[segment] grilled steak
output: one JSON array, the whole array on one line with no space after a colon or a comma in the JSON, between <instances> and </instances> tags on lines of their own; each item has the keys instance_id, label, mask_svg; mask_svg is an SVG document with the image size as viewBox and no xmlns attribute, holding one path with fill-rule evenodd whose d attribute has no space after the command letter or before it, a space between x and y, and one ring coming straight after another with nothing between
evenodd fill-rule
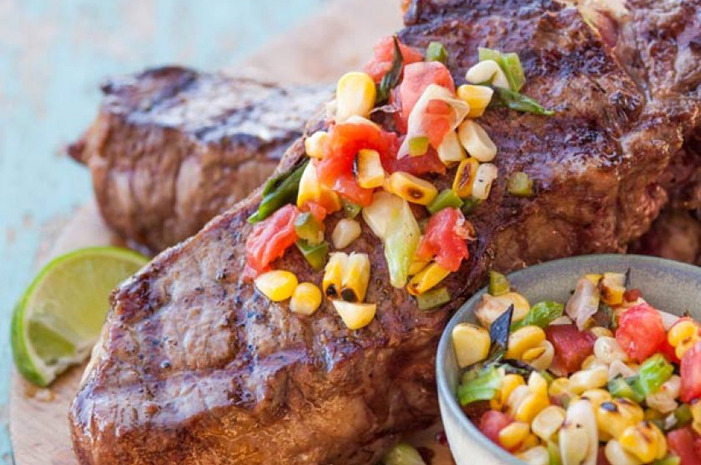
<instances>
[{"instance_id":1,"label":"grilled steak","mask_svg":"<svg viewBox=\"0 0 701 465\"><path fill-rule=\"evenodd\" d=\"M69 154L90 167L98 205L107 224L124 238L153 251L159 251L192 235L217 214L228 209L251 192L271 174L285 150L302 132L304 124L331 95L329 87L281 87L245 79L236 79L220 74L203 74L177 66L149 70L136 75L112 79L101 88L105 96L96 120L80 141L69 148Z\"/></svg>"},{"instance_id":2,"label":"grilled steak","mask_svg":"<svg viewBox=\"0 0 701 465\"><path fill-rule=\"evenodd\" d=\"M519 52L529 80L523 91L558 112L550 118L512 112L503 108L489 110L480 120L500 150L496 160L501 172L489 198L471 217L479 238L470 245L471 258L446 280L452 297L451 303L431 313L420 312L404 290L390 287L381 244L366 228L349 250L369 253L372 268L367 300L378 304L376 319L358 332L348 330L327 302L310 318L291 313L285 303L271 303L243 279L245 239L252 230L245 220L260 201L260 191L215 219L194 237L160 255L112 296L112 308L86 377L72 405L70 415L75 450L82 464L248 463L323 464L372 464L401 433L425 426L437 417L433 368L435 345L451 312L480 285L489 266L506 271L551 258L584 253L622 251L628 242L645 231L667 197L660 180L672 157L682 145L683 125L694 125L699 112L692 101L679 102L673 114L665 110L665 102L642 92L601 40L587 26L576 9L546 0L468 1L416 0L410 7L401 39L410 45L423 48L432 40L441 40L449 50L451 72L459 83L480 46ZM506 178L515 170L526 171L536 183L538 193L532 198L513 198L506 193ZM294 249L274 265L295 272L301 281L321 282ZM280 171L290 168L303 157L302 143L298 140L286 153ZM451 182L454 170L436 181L439 188ZM326 224L331 232L337 214Z\"/></svg>"}]
</instances>

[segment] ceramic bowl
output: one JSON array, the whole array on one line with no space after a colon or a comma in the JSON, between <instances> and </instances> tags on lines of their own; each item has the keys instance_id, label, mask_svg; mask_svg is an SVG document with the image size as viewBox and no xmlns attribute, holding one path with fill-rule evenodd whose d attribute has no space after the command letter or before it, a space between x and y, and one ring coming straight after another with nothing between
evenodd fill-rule
<instances>
[{"instance_id":1,"label":"ceramic bowl","mask_svg":"<svg viewBox=\"0 0 701 465\"><path fill-rule=\"evenodd\" d=\"M530 267L508 276L512 286L532 303L544 300L566 301L578 278L587 273L622 272L630 269L630 288L640 288L645 299L660 310L679 315L688 310L694 318L701 319L701 267L694 266L653 257L629 255L589 255L558 260ZM479 432L477 428L463 413L456 399L456 391L460 374L455 357L450 336L454 327L461 322L476 322L473 311L487 289L482 289L461 307L450 321L440 341L437 357L437 374L439 401L443 424L455 461L459 465L498 465L507 464L520 465L524 463L494 444Z\"/></svg>"}]
</instances>

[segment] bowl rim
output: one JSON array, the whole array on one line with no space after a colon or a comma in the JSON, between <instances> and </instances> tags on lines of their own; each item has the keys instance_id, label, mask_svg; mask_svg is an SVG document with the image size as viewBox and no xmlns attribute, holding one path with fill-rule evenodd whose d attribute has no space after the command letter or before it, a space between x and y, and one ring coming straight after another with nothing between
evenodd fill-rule
<instances>
[{"instance_id":1,"label":"bowl rim","mask_svg":"<svg viewBox=\"0 0 701 465\"><path fill-rule=\"evenodd\" d=\"M460 407L449 383L444 368L444 362L452 347L449 334L454 326L466 320L465 317L487 291L486 285L478 291L455 312L444 329L439 342L436 358L436 370L437 388L442 410L446 409L450 416L457 419L457 426L473 440L476 446L484 450L501 463L512 465L521 465L525 463L514 455L498 446L481 433L475 424L469 420ZM589 254L553 260L530 266L508 274L510 280L535 272L549 270L555 272L564 265L580 262L582 267L591 264L592 260L600 261L604 268L608 262L614 262L619 265L623 262L628 263L631 268L637 265L643 265L648 268L660 268L698 276L701 282L701 267L694 265L663 258L633 254Z\"/></svg>"}]
</instances>

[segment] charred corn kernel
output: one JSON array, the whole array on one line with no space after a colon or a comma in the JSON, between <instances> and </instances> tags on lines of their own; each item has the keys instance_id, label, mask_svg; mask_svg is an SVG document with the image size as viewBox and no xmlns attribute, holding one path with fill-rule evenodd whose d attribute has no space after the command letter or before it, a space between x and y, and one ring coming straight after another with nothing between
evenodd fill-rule
<instances>
[{"instance_id":1,"label":"charred corn kernel","mask_svg":"<svg viewBox=\"0 0 701 465\"><path fill-rule=\"evenodd\" d=\"M645 402L648 406L664 414L670 413L678 407L676 400L679 397L681 388L681 379L678 375L674 375L664 383L657 392L650 394L646 397Z\"/></svg>"},{"instance_id":2,"label":"charred corn kernel","mask_svg":"<svg viewBox=\"0 0 701 465\"><path fill-rule=\"evenodd\" d=\"M343 249L349 245L361 235L361 227L358 221L348 218L344 218L337 223L332 233L332 243L336 249Z\"/></svg>"},{"instance_id":3,"label":"charred corn kernel","mask_svg":"<svg viewBox=\"0 0 701 465\"><path fill-rule=\"evenodd\" d=\"M312 315L320 306L322 299L322 294L318 287L312 283L305 282L299 284L296 288L292 296L290 303L290 310L295 313L306 315Z\"/></svg>"},{"instance_id":4,"label":"charred corn kernel","mask_svg":"<svg viewBox=\"0 0 701 465\"><path fill-rule=\"evenodd\" d=\"M501 87L507 89L510 87L506 76L497 62L493 60L484 60L471 67L467 72L465 77L467 81L473 84L479 84L489 82L494 86Z\"/></svg>"},{"instance_id":5,"label":"charred corn kernel","mask_svg":"<svg viewBox=\"0 0 701 465\"><path fill-rule=\"evenodd\" d=\"M470 110L467 116L471 118L475 118L480 116L483 114L490 102L494 91L490 87L477 85L466 84L458 87L457 92L456 90L457 97L465 102L469 105Z\"/></svg>"},{"instance_id":6,"label":"charred corn kernel","mask_svg":"<svg viewBox=\"0 0 701 465\"><path fill-rule=\"evenodd\" d=\"M486 329L469 323L460 323L452 330L452 342L457 361L459 367L463 368L486 359L489 353L491 341L489 333Z\"/></svg>"},{"instance_id":7,"label":"charred corn kernel","mask_svg":"<svg viewBox=\"0 0 701 465\"><path fill-rule=\"evenodd\" d=\"M530 433L530 427L528 423L517 421L510 424L501 430L498 436L499 442L505 449L515 449L526 440L526 439Z\"/></svg>"},{"instance_id":8,"label":"charred corn kernel","mask_svg":"<svg viewBox=\"0 0 701 465\"><path fill-rule=\"evenodd\" d=\"M483 163L478 168L472 190L472 197L479 200L484 200L488 198L491 190L492 185L498 174L498 170L496 166L490 163Z\"/></svg>"},{"instance_id":9,"label":"charred corn kernel","mask_svg":"<svg viewBox=\"0 0 701 465\"><path fill-rule=\"evenodd\" d=\"M414 259L411 264L409 270L409 275L412 276L417 274L425 268L430 262L431 261L425 260L421 260L414 258Z\"/></svg>"},{"instance_id":10,"label":"charred corn kernel","mask_svg":"<svg viewBox=\"0 0 701 465\"><path fill-rule=\"evenodd\" d=\"M534 325L527 325L515 331L509 336L508 340L506 358L511 359L521 359L524 352L529 349L540 346L540 345L545 339L545 333L542 328Z\"/></svg>"},{"instance_id":11,"label":"charred corn kernel","mask_svg":"<svg viewBox=\"0 0 701 465\"><path fill-rule=\"evenodd\" d=\"M545 441L549 440L551 438L558 432L562 425L566 415L566 411L561 407L552 405L545 408L535 416L531 425L533 433Z\"/></svg>"},{"instance_id":12,"label":"charred corn kernel","mask_svg":"<svg viewBox=\"0 0 701 465\"><path fill-rule=\"evenodd\" d=\"M263 294L271 300L277 302L285 300L292 296L298 284L297 278L292 272L281 270L274 270L262 274L256 278L254 282L257 289Z\"/></svg>"},{"instance_id":13,"label":"charred corn kernel","mask_svg":"<svg viewBox=\"0 0 701 465\"><path fill-rule=\"evenodd\" d=\"M390 192L410 202L424 205L428 205L436 196L438 192L435 186L429 182L405 172L394 172L389 178L389 186Z\"/></svg>"},{"instance_id":14,"label":"charred corn kernel","mask_svg":"<svg viewBox=\"0 0 701 465\"><path fill-rule=\"evenodd\" d=\"M699 335L699 329L696 323L688 319L684 319L673 325L668 332L668 341L675 349L676 356L681 359L686 352L688 350L696 344L701 338Z\"/></svg>"},{"instance_id":15,"label":"charred corn kernel","mask_svg":"<svg viewBox=\"0 0 701 465\"><path fill-rule=\"evenodd\" d=\"M597 424L599 430L608 434L614 438L619 438L625 429L642 421L644 417L644 413L641 407L635 403L625 398L617 398L611 401L602 403L596 411Z\"/></svg>"},{"instance_id":16,"label":"charred corn kernel","mask_svg":"<svg viewBox=\"0 0 701 465\"><path fill-rule=\"evenodd\" d=\"M607 385L608 381L608 369L605 367L597 367L589 370L584 370L574 373L570 378L569 389L576 394L580 394L587 390L596 389Z\"/></svg>"},{"instance_id":17,"label":"charred corn kernel","mask_svg":"<svg viewBox=\"0 0 701 465\"><path fill-rule=\"evenodd\" d=\"M633 426L630 426L623 431L618 440L624 450L635 456L644 463L652 462L653 460L663 458L667 452L666 440L662 432L653 423L647 422L641 422Z\"/></svg>"},{"instance_id":18,"label":"charred corn kernel","mask_svg":"<svg viewBox=\"0 0 701 465\"><path fill-rule=\"evenodd\" d=\"M514 306L512 321L520 321L527 315L530 309L530 305L527 299L518 293L513 292L509 292L498 296L493 296L488 294L484 294L480 302L475 310L475 315L482 326L489 328L494 321L507 310L510 305Z\"/></svg>"},{"instance_id":19,"label":"charred corn kernel","mask_svg":"<svg viewBox=\"0 0 701 465\"><path fill-rule=\"evenodd\" d=\"M612 465L641 465L640 460L634 455L626 451L617 440L609 440L606 445L604 452L608 462Z\"/></svg>"},{"instance_id":20,"label":"charred corn kernel","mask_svg":"<svg viewBox=\"0 0 701 465\"><path fill-rule=\"evenodd\" d=\"M547 398L548 394L548 385L547 381L539 372L534 371L529 375L528 384L529 390L534 394Z\"/></svg>"},{"instance_id":21,"label":"charred corn kernel","mask_svg":"<svg viewBox=\"0 0 701 465\"><path fill-rule=\"evenodd\" d=\"M335 309L348 329L355 330L365 327L373 320L376 312L376 304L364 303L357 303L347 302L340 300L334 300L333 303Z\"/></svg>"},{"instance_id":22,"label":"charred corn kernel","mask_svg":"<svg viewBox=\"0 0 701 465\"><path fill-rule=\"evenodd\" d=\"M595 326L591 328L590 327L590 331L598 338L599 337L613 337L614 335L612 331L606 328L599 326Z\"/></svg>"},{"instance_id":23,"label":"charred corn kernel","mask_svg":"<svg viewBox=\"0 0 701 465\"><path fill-rule=\"evenodd\" d=\"M606 336L601 336L596 339L594 346L594 354L597 359L607 364L611 363L615 360L619 360L624 362L628 361L628 357L625 351L620 346L616 339L614 337Z\"/></svg>"},{"instance_id":24,"label":"charred corn kernel","mask_svg":"<svg viewBox=\"0 0 701 465\"><path fill-rule=\"evenodd\" d=\"M693 420L692 423L692 427L696 433L701 434L701 401L697 401L691 405L691 411Z\"/></svg>"},{"instance_id":25,"label":"charred corn kernel","mask_svg":"<svg viewBox=\"0 0 701 465\"><path fill-rule=\"evenodd\" d=\"M545 352L546 348L543 346L539 346L527 350L523 353L521 359L524 361L529 362L539 357Z\"/></svg>"},{"instance_id":26,"label":"charred corn kernel","mask_svg":"<svg viewBox=\"0 0 701 465\"><path fill-rule=\"evenodd\" d=\"M362 302L365 298L370 276L370 265L369 256L364 253L352 253L348 258L344 269L341 287L341 299L348 302Z\"/></svg>"},{"instance_id":27,"label":"charred corn kernel","mask_svg":"<svg viewBox=\"0 0 701 465\"><path fill-rule=\"evenodd\" d=\"M371 189L383 186L385 177L385 172L381 162L380 155L376 150L366 149L361 149L357 155L357 180L360 187L364 188Z\"/></svg>"},{"instance_id":28,"label":"charred corn kernel","mask_svg":"<svg viewBox=\"0 0 701 465\"><path fill-rule=\"evenodd\" d=\"M498 394L495 398L490 401L490 406L496 410L502 410L507 404L510 394L519 386L525 386L525 382L522 376L515 374L507 374L502 378Z\"/></svg>"},{"instance_id":29,"label":"charred corn kernel","mask_svg":"<svg viewBox=\"0 0 701 465\"><path fill-rule=\"evenodd\" d=\"M542 446L536 445L522 453L516 454L516 457L530 465L549 465L550 461L549 454L546 448Z\"/></svg>"},{"instance_id":30,"label":"charred corn kernel","mask_svg":"<svg viewBox=\"0 0 701 465\"><path fill-rule=\"evenodd\" d=\"M433 262L427 266L417 274L413 276L407 286L408 292L413 295L419 295L433 288L450 274L450 271Z\"/></svg>"},{"instance_id":31,"label":"charred corn kernel","mask_svg":"<svg viewBox=\"0 0 701 465\"><path fill-rule=\"evenodd\" d=\"M622 273L604 273L603 277L599 283L599 287L601 294L601 300L608 305L614 306L622 304L624 299L626 275Z\"/></svg>"},{"instance_id":32,"label":"charred corn kernel","mask_svg":"<svg viewBox=\"0 0 701 465\"><path fill-rule=\"evenodd\" d=\"M452 187L459 197L466 198L472 194L472 189L479 165L479 161L477 159L470 157L471 158L466 158L461 161L458 166Z\"/></svg>"},{"instance_id":33,"label":"charred corn kernel","mask_svg":"<svg viewBox=\"0 0 701 465\"><path fill-rule=\"evenodd\" d=\"M559 396L563 394L570 394L569 385L569 379L565 377L561 377L556 379L549 385L548 392L550 396L555 397Z\"/></svg>"},{"instance_id":34,"label":"charred corn kernel","mask_svg":"<svg viewBox=\"0 0 701 465\"><path fill-rule=\"evenodd\" d=\"M467 119L458 128L458 139L469 155L480 162L490 162L495 158L497 151L497 147L483 128L477 122Z\"/></svg>"},{"instance_id":35,"label":"charred corn kernel","mask_svg":"<svg viewBox=\"0 0 701 465\"><path fill-rule=\"evenodd\" d=\"M596 458L598 443L598 437L593 409L590 402L586 400L578 400L571 403L568 407L565 420L559 434L559 442L562 460L563 465L579 465L584 463L591 464L596 463Z\"/></svg>"},{"instance_id":36,"label":"charred corn kernel","mask_svg":"<svg viewBox=\"0 0 701 465\"><path fill-rule=\"evenodd\" d=\"M337 193L322 186L318 180L315 166L310 162L303 172L298 189L297 204L300 208L309 202L315 202L320 204L329 211L335 211L341 209L341 204L340 199Z\"/></svg>"},{"instance_id":37,"label":"charred corn kernel","mask_svg":"<svg viewBox=\"0 0 701 465\"><path fill-rule=\"evenodd\" d=\"M529 393L516 409L514 413L514 418L518 421L522 421L528 423L532 422L536 415L549 406L549 397L533 393Z\"/></svg>"},{"instance_id":38,"label":"charred corn kernel","mask_svg":"<svg viewBox=\"0 0 701 465\"><path fill-rule=\"evenodd\" d=\"M345 121L352 116L356 115L364 117L368 117L375 103L376 95L376 87L372 78L365 73L359 72L349 72L341 77L337 83L336 94L336 121L340 123Z\"/></svg>"},{"instance_id":39,"label":"charred corn kernel","mask_svg":"<svg viewBox=\"0 0 701 465\"><path fill-rule=\"evenodd\" d=\"M596 411L602 403L611 401L613 399L610 393L603 389L593 389L585 391L581 394L580 398L589 400Z\"/></svg>"},{"instance_id":40,"label":"charred corn kernel","mask_svg":"<svg viewBox=\"0 0 701 465\"><path fill-rule=\"evenodd\" d=\"M348 256L347 254L341 252L331 253L325 268L324 276L322 282L322 288L325 296L331 299L337 299L341 297L342 282L343 280L345 269L347 268Z\"/></svg>"},{"instance_id":41,"label":"charred corn kernel","mask_svg":"<svg viewBox=\"0 0 701 465\"><path fill-rule=\"evenodd\" d=\"M329 137L327 132L323 131L317 131L305 139L304 143L305 145L305 151L308 156L314 158L319 159L323 158L326 144Z\"/></svg>"},{"instance_id":42,"label":"charred corn kernel","mask_svg":"<svg viewBox=\"0 0 701 465\"><path fill-rule=\"evenodd\" d=\"M530 365L534 368L538 370L545 370L549 369L551 365L554 358L554 347L548 340L543 341L538 349L543 348L543 352L538 356L530 360L526 360L526 352L524 352L523 359Z\"/></svg>"}]
</instances>

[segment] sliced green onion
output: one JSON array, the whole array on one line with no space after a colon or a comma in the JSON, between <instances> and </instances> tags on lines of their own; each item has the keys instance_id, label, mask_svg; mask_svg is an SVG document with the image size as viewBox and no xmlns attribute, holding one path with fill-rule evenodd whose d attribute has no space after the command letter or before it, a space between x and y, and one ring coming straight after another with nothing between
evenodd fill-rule
<instances>
[{"instance_id":1,"label":"sliced green onion","mask_svg":"<svg viewBox=\"0 0 701 465\"><path fill-rule=\"evenodd\" d=\"M460 385L457 393L460 404L464 406L476 401L485 400L490 400L494 398L501 384L503 376L503 371L493 366L483 370L475 377Z\"/></svg>"},{"instance_id":2,"label":"sliced green onion","mask_svg":"<svg viewBox=\"0 0 701 465\"><path fill-rule=\"evenodd\" d=\"M478 59L480 62L490 60L494 61L500 64L501 56L501 52L493 49L478 47Z\"/></svg>"},{"instance_id":3,"label":"sliced green onion","mask_svg":"<svg viewBox=\"0 0 701 465\"><path fill-rule=\"evenodd\" d=\"M394 46L394 54L391 68L383 78L378 86L375 105L383 103L388 100L391 90L398 85L401 78L403 67L403 58L397 37L393 36Z\"/></svg>"},{"instance_id":4,"label":"sliced green onion","mask_svg":"<svg viewBox=\"0 0 701 465\"><path fill-rule=\"evenodd\" d=\"M511 331L514 331L522 327L532 325L538 326L545 329L551 322L563 315L564 305L558 302L550 301L543 301L534 305L523 319L512 324Z\"/></svg>"},{"instance_id":5,"label":"sliced green onion","mask_svg":"<svg viewBox=\"0 0 701 465\"><path fill-rule=\"evenodd\" d=\"M437 61L446 64L448 57L448 53L446 49L442 43L433 41L435 42L431 42L427 48L425 61Z\"/></svg>"},{"instance_id":6,"label":"sliced green onion","mask_svg":"<svg viewBox=\"0 0 701 465\"><path fill-rule=\"evenodd\" d=\"M359 205L344 199L342 200L343 204L343 209L346 217L352 219L356 217L361 211L362 207Z\"/></svg>"},{"instance_id":7,"label":"sliced green onion","mask_svg":"<svg viewBox=\"0 0 701 465\"><path fill-rule=\"evenodd\" d=\"M416 297L418 308L423 311L429 310L450 302L451 298L449 292L446 287L440 287L425 292L417 296Z\"/></svg>"},{"instance_id":8,"label":"sliced green onion","mask_svg":"<svg viewBox=\"0 0 701 465\"><path fill-rule=\"evenodd\" d=\"M417 450L412 446L406 443L399 443L385 455L382 461L385 465L425 465L425 463Z\"/></svg>"},{"instance_id":9,"label":"sliced green onion","mask_svg":"<svg viewBox=\"0 0 701 465\"><path fill-rule=\"evenodd\" d=\"M299 185L303 172L307 165L308 161L306 161L295 169L269 180L266 184L262 192L263 197L257 211L252 214L248 219L248 223L257 223L267 218L284 205L295 202L297 197Z\"/></svg>"},{"instance_id":10,"label":"sliced green onion","mask_svg":"<svg viewBox=\"0 0 701 465\"><path fill-rule=\"evenodd\" d=\"M459 208L463 205L463 201L457 194L454 190L450 189L446 189L441 191L427 207L428 211L432 214L434 214L441 210L445 208Z\"/></svg>"},{"instance_id":11,"label":"sliced green onion","mask_svg":"<svg viewBox=\"0 0 701 465\"><path fill-rule=\"evenodd\" d=\"M515 172L511 174L508 180L508 191L511 195L525 197L529 197L533 195L533 181L526 173L522 172Z\"/></svg>"},{"instance_id":12,"label":"sliced green onion","mask_svg":"<svg viewBox=\"0 0 701 465\"><path fill-rule=\"evenodd\" d=\"M462 212L466 215L467 215L471 213L480 205L481 201L480 199L470 198L466 199L463 199L463 205L461 209Z\"/></svg>"},{"instance_id":13,"label":"sliced green onion","mask_svg":"<svg viewBox=\"0 0 701 465\"><path fill-rule=\"evenodd\" d=\"M622 377L619 376L609 381L607 386L608 390L613 397L621 397L629 399L637 403L641 403L645 397L642 396L632 388L628 381Z\"/></svg>"},{"instance_id":14,"label":"sliced green onion","mask_svg":"<svg viewBox=\"0 0 701 465\"><path fill-rule=\"evenodd\" d=\"M323 231L325 226L309 212L305 212L298 215L294 225L297 236L301 239L305 240L310 244L315 245L321 243L324 238Z\"/></svg>"},{"instance_id":15,"label":"sliced green onion","mask_svg":"<svg viewBox=\"0 0 701 465\"><path fill-rule=\"evenodd\" d=\"M500 66L507 78L511 90L518 92L522 88L525 83L525 76L519 57L516 53L503 53L496 50L485 48L479 48L478 53L479 61L493 60Z\"/></svg>"},{"instance_id":16,"label":"sliced green onion","mask_svg":"<svg viewBox=\"0 0 701 465\"><path fill-rule=\"evenodd\" d=\"M408 144L409 146L409 156L421 156L425 154L428 150L429 145L429 141L428 137L424 136L418 136L410 139Z\"/></svg>"},{"instance_id":17,"label":"sliced green onion","mask_svg":"<svg viewBox=\"0 0 701 465\"><path fill-rule=\"evenodd\" d=\"M307 261L315 271L319 271L324 268L328 257L328 244L324 242L317 244L312 244L302 239L301 239L296 242L297 247Z\"/></svg>"},{"instance_id":18,"label":"sliced green onion","mask_svg":"<svg viewBox=\"0 0 701 465\"><path fill-rule=\"evenodd\" d=\"M561 465L561 456L559 448L554 441L548 441L547 447L549 460L549 465Z\"/></svg>"},{"instance_id":19,"label":"sliced green onion","mask_svg":"<svg viewBox=\"0 0 701 465\"><path fill-rule=\"evenodd\" d=\"M671 378L674 370L673 366L667 362L663 355L658 353L652 356L642 363L639 372L636 376L632 384L632 388L642 396L643 398L658 391L663 384Z\"/></svg>"},{"instance_id":20,"label":"sliced green onion","mask_svg":"<svg viewBox=\"0 0 701 465\"><path fill-rule=\"evenodd\" d=\"M545 379L548 385L552 384L552 382L556 379L555 376L548 371L546 370L544 370L539 372L541 376Z\"/></svg>"},{"instance_id":21,"label":"sliced green onion","mask_svg":"<svg viewBox=\"0 0 701 465\"><path fill-rule=\"evenodd\" d=\"M494 96L490 103L490 106L504 106L517 111L549 116L553 115L556 112L546 109L533 99L519 93L500 87L491 87L495 91Z\"/></svg>"},{"instance_id":22,"label":"sliced green onion","mask_svg":"<svg viewBox=\"0 0 701 465\"><path fill-rule=\"evenodd\" d=\"M489 276L489 285L488 290L489 294L493 296L497 296L505 294L510 291L510 284L506 276L500 273L490 269Z\"/></svg>"},{"instance_id":23,"label":"sliced green onion","mask_svg":"<svg viewBox=\"0 0 701 465\"><path fill-rule=\"evenodd\" d=\"M655 460L652 464L653 465L680 465L681 461L680 457L672 454L668 454L667 456L662 459Z\"/></svg>"}]
</instances>

